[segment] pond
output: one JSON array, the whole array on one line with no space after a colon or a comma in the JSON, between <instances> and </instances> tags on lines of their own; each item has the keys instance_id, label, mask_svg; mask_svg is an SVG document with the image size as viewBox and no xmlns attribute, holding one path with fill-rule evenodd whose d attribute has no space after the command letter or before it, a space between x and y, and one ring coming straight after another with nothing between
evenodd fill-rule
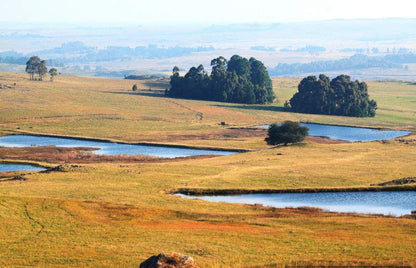
<instances>
[{"instance_id":1,"label":"pond","mask_svg":"<svg viewBox=\"0 0 416 268\"><path fill-rule=\"evenodd\" d=\"M97 150L93 152L97 154L114 155L148 155L157 157L170 158L206 155L226 155L235 154L236 152L229 151L209 150L184 148L165 146L141 145L116 143L103 141L96 141L83 139L54 137L46 136L24 135L12 135L0 137L0 146L7 147L18 147L41 146L47 146L54 145L60 147L88 147L97 148Z\"/></svg>"},{"instance_id":2,"label":"pond","mask_svg":"<svg viewBox=\"0 0 416 268\"><path fill-rule=\"evenodd\" d=\"M309 128L309 136L326 137L331 139L335 139L348 141L352 142L361 141L365 142L365 141L388 140L407 135L411 133L410 131L383 130L368 128L341 126L323 124L307 123L300 124ZM262 125L258 127L267 128L270 125Z\"/></svg>"},{"instance_id":3,"label":"pond","mask_svg":"<svg viewBox=\"0 0 416 268\"><path fill-rule=\"evenodd\" d=\"M270 206L278 208L293 207L316 207L335 212L350 212L372 214L379 214L399 216L410 214L412 210L416 210L416 191L393 191L389 192L332 192L310 193L286 193L250 194L219 196L190 196L177 194L182 197L218 202L253 204L261 204L266 206Z\"/></svg>"},{"instance_id":4,"label":"pond","mask_svg":"<svg viewBox=\"0 0 416 268\"><path fill-rule=\"evenodd\" d=\"M47 169L42 167L26 164L8 163L0 163L0 173L3 172L22 171L42 171Z\"/></svg>"}]
</instances>

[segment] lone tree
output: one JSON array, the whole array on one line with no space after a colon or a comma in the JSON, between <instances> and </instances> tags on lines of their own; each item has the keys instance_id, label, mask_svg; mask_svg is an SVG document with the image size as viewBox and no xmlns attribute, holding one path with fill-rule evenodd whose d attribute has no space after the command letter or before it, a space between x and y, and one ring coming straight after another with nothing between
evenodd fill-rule
<instances>
[{"instance_id":1,"label":"lone tree","mask_svg":"<svg viewBox=\"0 0 416 268\"><path fill-rule=\"evenodd\" d=\"M298 122L287 121L280 125L276 124L270 125L268 132L268 136L265 140L269 145L273 145L284 144L285 146L290 143L295 143L303 141L308 134L309 130L307 127L301 127Z\"/></svg>"},{"instance_id":2,"label":"lone tree","mask_svg":"<svg viewBox=\"0 0 416 268\"><path fill-rule=\"evenodd\" d=\"M26 63L26 68L25 70L29 75L30 80L34 80L34 76L37 72L37 69L40 64L41 61L39 57L37 56L32 56Z\"/></svg>"},{"instance_id":3,"label":"lone tree","mask_svg":"<svg viewBox=\"0 0 416 268\"><path fill-rule=\"evenodd\" d=\"M137 84L134 84L132 88L132 91L137 91L138 89Z\"/></svg>"},{"instance_id":4,"label":"lone tree","mask_svg":"<svg viewBox=\"0 0 416 268\"><path fill-rule=\"evenodd\" d=\"M35 74L39 75L38 76L38 80L43 80L43 78L48 72L48 70L46 66L46 62L45 60L41 60L38 56L33 56L27 61L25 70L30 76L30 80L36 80L35 78Z\"/></svg>"},{"instance_id":5,"label":"lone tree","mask_svg":"<svg viewBox=\"0 0 416 268\"><path fill-rule=\"evenodd\" d=\"M58 74L58 72L56 68L52 68L49 70L50 80L51 81L53 81L55 76L59 75Z\"/></svg>"}]
</instances>

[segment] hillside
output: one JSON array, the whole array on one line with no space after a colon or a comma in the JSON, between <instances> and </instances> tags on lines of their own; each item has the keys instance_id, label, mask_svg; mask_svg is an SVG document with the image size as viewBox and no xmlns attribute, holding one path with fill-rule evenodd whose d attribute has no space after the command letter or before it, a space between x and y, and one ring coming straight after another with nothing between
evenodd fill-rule
<instances>
[{"instance_id":1,"label":"hillside","mask_svg":"<svg viewBox=\"0 0 416 268\"><path fill-rule=\"evenodd\" d=\"M80 136L139 142L163 142L183 144L197 144L201 146L246 146L246 140L239 141L226 136L231 133L230 127L236 128L292 120L361 126L415 129L414 117L416 93L414 84L403 82L369 82L369 96L376 100L379 107L375 118L349 118L336 116L314 115L283 112L283 103L291 98L300 80L282 78L273 80L273 87L278 99L277 103L266 105L248 105L185 100L164 97L164 90L168 85L157 80L144 81L115 79L84 78L67 76L59 76L55 82L30 82L25 74L0 73L0 84L12 85L12 89L0 89L2 101L0 109L0 130L76 136ZM132 84L138 84L138 93L131 91ZM204 137L217 136L217 138L199 139ZM221 126L220 122L225 122L227 127ZM197 115L202 113L202 119Z\"/></svg>"}]
</instances>

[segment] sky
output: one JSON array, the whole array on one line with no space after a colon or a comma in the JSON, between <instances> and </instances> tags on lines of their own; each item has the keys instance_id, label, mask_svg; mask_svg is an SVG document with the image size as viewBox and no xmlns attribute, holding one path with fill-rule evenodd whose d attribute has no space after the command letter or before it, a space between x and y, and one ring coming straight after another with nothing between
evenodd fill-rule
<instances>
[{"instance_id":1,"label":"sky","mask_svg":"<svg viewBox=\"0 0 416 268\"><path fill-rule=\"evenodd\" d=\"M16 23L61 23L121 25L125 24L144 25L209 24L248 23L270 23L325 20L332 19L378 18L394 17L416 18L416 0L283 0L208 0L204 1L198 0L69 0L65 1L57 0L0 0L0 6L1 14L0 21Z\"/></svg>"}]
</instances>

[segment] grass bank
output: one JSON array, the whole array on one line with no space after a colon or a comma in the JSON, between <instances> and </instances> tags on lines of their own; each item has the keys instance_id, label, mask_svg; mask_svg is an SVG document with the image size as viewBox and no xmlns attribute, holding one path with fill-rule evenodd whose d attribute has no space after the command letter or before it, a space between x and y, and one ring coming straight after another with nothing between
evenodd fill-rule
<instances>
[{"instance_id":1,"label":"grass bank","mask_svg":"<svg viewBox=\"0 0 416 268\"><path fill-rule=\"evenodd\" d=\"M254 194L261 194L284 193L313 193L336 192L370 192L393 191L416 191L416 184L414 185L386 186L353 187L337 188L309 188L275 189L196 189L184 188L171 191L172 194L181 194L198 196L211 195L231 195Z\"/></svg>"}]
</instances>

